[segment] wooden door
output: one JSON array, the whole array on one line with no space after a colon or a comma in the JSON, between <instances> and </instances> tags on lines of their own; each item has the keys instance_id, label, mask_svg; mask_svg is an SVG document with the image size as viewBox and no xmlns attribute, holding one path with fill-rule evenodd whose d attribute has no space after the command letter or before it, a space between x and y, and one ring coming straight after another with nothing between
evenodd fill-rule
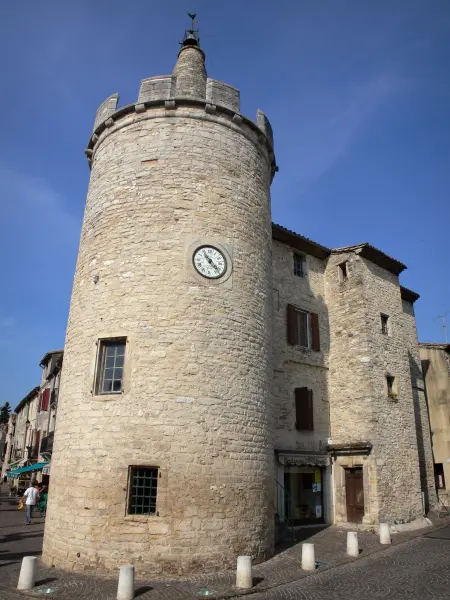
<instances>
[{"instance_id":1,"label":"wooden door","mask_svg":"<svg viewBox=\"0 0 450 600\"><path fill-rule=\"evenodd\" d=\"M361 523L364 515L364 500L363 477L363 472L362 467L358 467L354 468L349 468L345 469L346 500L347 516L347 522Z\"/></svg>"}]
</instances>

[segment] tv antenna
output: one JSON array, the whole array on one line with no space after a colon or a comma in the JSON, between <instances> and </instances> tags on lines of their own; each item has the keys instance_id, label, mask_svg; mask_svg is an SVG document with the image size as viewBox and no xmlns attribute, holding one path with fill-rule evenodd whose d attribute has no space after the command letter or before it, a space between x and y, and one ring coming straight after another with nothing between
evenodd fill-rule
<instances>
[{"instance_id":1,"label":"tv antenna","mask_svg":"<svg viewBox=\"0 0 450 600\"><path fill-rule=\"evenodd\" d=\"M450 311L449 311L444 312L444 313L433 318L433 321L440 319L442 320L442 325L444 332L445 343L448 343L447 328L446 318Z\"/></svg>"}]
</instances>

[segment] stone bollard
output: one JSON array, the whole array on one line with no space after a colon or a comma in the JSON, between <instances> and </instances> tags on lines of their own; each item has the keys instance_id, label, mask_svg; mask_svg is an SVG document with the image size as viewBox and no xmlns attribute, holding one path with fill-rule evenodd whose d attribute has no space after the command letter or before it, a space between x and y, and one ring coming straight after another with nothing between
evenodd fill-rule
<instances>
[{"instance_id":1,"label":"stone bollard","mask_svg":"<svg viewBox=\"0 0 450 600\"><path fill-rule=\"evenodd\" d=\"M32 556L28 556L23 558L21 567L17 589L22 590L29 590L33 588L35 584L36 570L36 557Z\"/></svg>"},{"instance_id":2,"label":"stone bollard","mask_svg":"<svg viewBox=\"0 0 450 600\"><path fill-rule=\"evenodd\" d=\"M347 535L347 554L350 556L354 557L358 557L359 555L359 548L358 537L357 532L348 532Z\"/></svg>"},{"instance_id":3,"label":"stone bollard","mask_svg":"<svg viewBox=\"0 0 450 600\"><path fill-rule=\"evenodd\" d=\"M389 527L390 526L386 523L380 523L379 528L380 543L383 544L391 544L391 537Z\"/></svg>"},{"instance_id":4,"label":"stone bollard","mask_svg":"<svg viewBox=\"0 0 450 600\"><path fill-rule=\"evenodd\" d=\"M117 594L117 600L133 600L135 596L134 594L135 592L134 580L135 572L133 565L125 565L120 567L120 571L119 578Z\"/></svg>"},{"instance_id":5,"label":"stone bollard","mask_svg":"<svg viewBox=\"0 0 450 600\"><path fill-rule=\"evenodd\" d=\"M253 587L252 572L252 561L251 556L238 556L237 560L236 581L236 587L243 589L250 589Z\"/></svg>"},{"instance_id":6,"label":"stone bollard","mask_svg":"<svg viewBox=\"0 0 450 600\"><path fill-rule=\"evenodd\" d=\"M310 543L302 543L302 561L301 565L303 570L307 571L311 571L315 570L315 561L314 544Z\"/></svg>"}]
</instances>

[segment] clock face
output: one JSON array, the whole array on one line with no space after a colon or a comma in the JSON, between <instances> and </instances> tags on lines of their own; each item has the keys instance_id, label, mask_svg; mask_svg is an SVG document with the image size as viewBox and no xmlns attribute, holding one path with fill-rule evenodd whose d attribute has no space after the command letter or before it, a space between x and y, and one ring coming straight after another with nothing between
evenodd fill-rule
<instances>
[{"instance_id":1,"label":"clock face","mask_svg":"<svg viewBox=\"0 0 450 600\"><path fill-rule=\"evenodd\" d=\"M193 263L197 271L203 276L210 279L216 279L223 276L227 269L227 263L224 254L216 248L212 246L205 245L196 249L193 255Z\"/></svg>"}]
</instances>

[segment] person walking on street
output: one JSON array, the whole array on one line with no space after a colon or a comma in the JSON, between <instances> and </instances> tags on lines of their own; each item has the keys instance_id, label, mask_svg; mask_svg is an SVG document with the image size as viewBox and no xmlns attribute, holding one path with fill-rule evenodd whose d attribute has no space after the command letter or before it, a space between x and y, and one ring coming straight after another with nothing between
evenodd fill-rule
<instances>
[{"instance_id":1,"label":"person walking on street","mask_svg":"<svg viewBox=\"0 0 450 600\"><path fill-rule=\"evenodd\" d=\"M39 497L39 493L38 489L39 485L36 481L34 484L30 483L30 486L25 492L22 499L22 503L26 498L26 523L27 525L31 524L31 517L32 507L36 505L38 501Z\"/></svg>"}]
</instances>

